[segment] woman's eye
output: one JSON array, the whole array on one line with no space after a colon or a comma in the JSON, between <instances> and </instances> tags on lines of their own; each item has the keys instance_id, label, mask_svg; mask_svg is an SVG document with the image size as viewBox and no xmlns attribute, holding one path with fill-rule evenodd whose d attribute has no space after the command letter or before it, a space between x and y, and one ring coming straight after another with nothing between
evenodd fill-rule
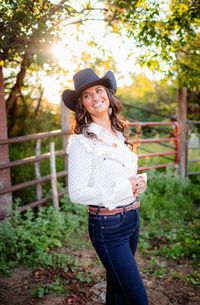
<instances>
[{"instance_id":1,"label":"woman's eye","mask_svg":"<svg viewBox=\"0 0 200 305\"><path fill-rule=\"evenodd\" d=\"M97 88L97 93L99 93L103 91L99 88L98 90Z\"/></svg>"},{"instance_id":2,"label":"woman's eye","mask_svg":"<svg viewBox=\"0 0 200 305\"><path fill-rule=\"evenodd\" d=\"M88 95L86 93L83 97L83 99L87 99Z\"/></svg>"}]
</instances>

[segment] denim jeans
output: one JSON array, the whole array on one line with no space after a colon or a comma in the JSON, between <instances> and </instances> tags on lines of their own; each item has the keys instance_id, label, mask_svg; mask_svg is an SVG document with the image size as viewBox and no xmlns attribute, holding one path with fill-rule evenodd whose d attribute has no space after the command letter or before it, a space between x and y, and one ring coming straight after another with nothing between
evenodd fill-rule
<instances>
[{"instance_id":1,"label":"denim jeans","mask_svg":"<svg viewBox=\"0 0 200 305\"><path fill-rule=\"evenodd\" d=\"M139 234L139 209L128 211L124 210L124 212L113 215L105 216L89 214L89 219L88 223L89 235L93 245L100 259L106 270L107 282L106 305L148 305L147 295L134 258L137 246Z\"/></svg>"}]
</instances>

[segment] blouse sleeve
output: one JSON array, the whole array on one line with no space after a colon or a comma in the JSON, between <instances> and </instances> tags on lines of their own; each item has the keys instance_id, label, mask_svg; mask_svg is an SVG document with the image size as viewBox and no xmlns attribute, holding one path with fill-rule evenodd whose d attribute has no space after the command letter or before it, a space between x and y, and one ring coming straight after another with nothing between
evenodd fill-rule
<instances>
[{"instance_id":1,"label":"blouse sleeve","mask_svg":"<svg viewBox=\"0 0 200 305\"><path fill-rule=\"evenodd\" d=\"M91 205L95 202L102 204L110 210L114 209L121 200L127 199L132 196L134 201L131 183L130 183L129 179L118 181L106 187L100 185L96 187L90 186L90 181L92 174L93 150L88 143L80 140L82 140L81 136L77 135L71 135L69 141L67 148L68 160L68 190L71 201L75 203L79 203L85 205Z\"/></svg>"}]
</instances>

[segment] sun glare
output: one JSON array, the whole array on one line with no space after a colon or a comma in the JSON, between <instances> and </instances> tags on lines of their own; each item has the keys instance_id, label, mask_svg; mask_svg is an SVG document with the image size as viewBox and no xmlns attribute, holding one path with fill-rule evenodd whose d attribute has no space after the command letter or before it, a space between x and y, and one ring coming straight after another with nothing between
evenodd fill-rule
<instances>
[{"instance_id":1,"label":"sun glare","mask_svg":"<svg viewBox=\"0 0 200 305\"><path fill-rule=\"evenodd\" d=\"M59 44L55 44L52 48L52 50L51 50L56 59L59 61L60 66L63 66L63 62L67 60L66 59L70 56L71 56L71 53L69 52L69 48L67 48L67 46L63 43L57 43Z\"/></svg>"},{"instance_id":2,"label":"sun glare","mask_svg":"<svg viewBox=\"0 0 200 305\"><path fill-rule=\"evenodd\" d=\"M43 80L44 94L47 100L48 101L54 104L59 104L61 99L61 97L59 95L60 88L59 84L56 79L55 77L51 76L45 76L45 78Z\"/></svg>"}]
</instances>

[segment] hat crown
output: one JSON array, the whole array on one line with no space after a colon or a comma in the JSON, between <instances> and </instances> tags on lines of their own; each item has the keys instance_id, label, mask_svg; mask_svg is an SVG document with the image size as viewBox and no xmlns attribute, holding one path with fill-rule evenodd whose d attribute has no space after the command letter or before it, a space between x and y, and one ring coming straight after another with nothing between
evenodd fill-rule
<instances>
[{"instance_id":1,"label":"hat crown","mask_svg":"<svg viewBox=\"0 0 200 305\"><path fill-rule=\"evenodd\" d=\"M74 84L75 91L76 90L86 86L87 85L91 83L99 80L100 79L96 73L90 68L88 68L83 70L82 70L76 73L73 78Z\"/></svg>"}]
</instances>

